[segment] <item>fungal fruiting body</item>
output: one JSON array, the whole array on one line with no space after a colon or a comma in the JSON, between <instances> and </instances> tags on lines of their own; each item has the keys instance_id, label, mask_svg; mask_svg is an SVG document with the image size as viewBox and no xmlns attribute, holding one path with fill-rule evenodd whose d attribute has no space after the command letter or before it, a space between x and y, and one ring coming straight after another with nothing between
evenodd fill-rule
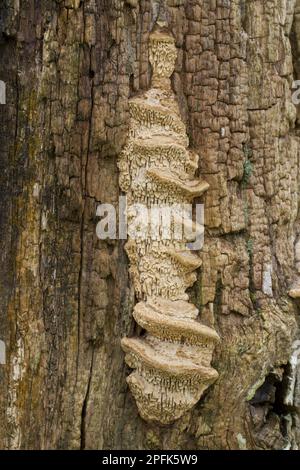
<instances>
[{"instance_id":1,"label":"fungal fruiting body","mask_svg":"<svg viewBox=\"0 0 300 470\"><path fill-rule=\"evenodd\" d=\"M126 353L126 361L129 366L136 370L126 379L136 400L140 415L147 421L158 421L166 425L177 419L197 402L206 388L216 380L218 374L210 365L213 349L218 336L214 330L194 320L199 312L192 304L182 300L172 301L157 297L137 304L134 310L134 319L148 332L144 338L124 338L122 342L123 349Z\"/></svg>"},{"instance_id":2,"label":"fungal fruiting body","mask_svg":"<svg viewBox=\"0 0 300 470\"><path fill-rule=\"evenodd\" d=\"M195 271L202 263L196 251L191 251L187 245L203 233L203 226L192 221L190 208L194 198L204 193L210 187L207 183L194 177L198 164L198 156L188 148L189 142L174 94L171 88L170 76L173 72L177 55L173 37L162 28L150 35L150 60L153 72L151 89L129 101L130 127L128 140L119 158L120 186L127 196L129 238L126 248L130 263L130 274L139 304L135 306L133 315L137 323L146 331L142 337L122 339L122 347L126 354L126 362L134 371L127 379L128 383L136 401L140 415L146 420L168 424L179 418L198 401L206 388L216 380L218 373L210 366L213 350L219 338L215 330L196 321L198 310L188 300L187 289L193 285L196 279Z\"/></svg>"}]
</instances>

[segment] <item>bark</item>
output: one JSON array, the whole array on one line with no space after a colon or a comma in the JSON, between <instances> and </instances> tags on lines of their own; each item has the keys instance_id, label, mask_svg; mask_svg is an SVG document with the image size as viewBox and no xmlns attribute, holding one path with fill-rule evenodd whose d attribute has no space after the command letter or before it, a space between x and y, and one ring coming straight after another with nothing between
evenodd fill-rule
<instances>
[{"instance_id":1,"label":"bark","mask_svg":"<svg viewBox=\"0 0 300 470\"><path fill-rule=\"evenodd\" d=\"M131 315L135 301L123 240L101 241L96 236L96 207L100 202L118 204L119 190L117 160L126 140L129 125L128 98L150 87L151 69L148 55L149 35L158 17L159 0L43 0L1 1L0 77L6 84L6 105L1 105L0 212L1 216L0 311L0 339L6 343L6 365L0 365L0 448L7 449L267 449L297 448L300 443L297 356L299 301L287 295L298 278L296 245L300 232L299 195L300 172L299 151L300 137L296 106L292 102L292 81L300 78L300 1L290 0L170 0L162 2L170 32L174 35L178 56L172 82L192 146L200 154L199 173L211 186L204 196L206 228L201 268L189 298L199 308L201 322L214 326L222 340L215 350L212 364L220 377L195 407L170 426L143 422L125 380L129 373L120 344L122 337L140 333Z\"/></svg>"}]
</instances>

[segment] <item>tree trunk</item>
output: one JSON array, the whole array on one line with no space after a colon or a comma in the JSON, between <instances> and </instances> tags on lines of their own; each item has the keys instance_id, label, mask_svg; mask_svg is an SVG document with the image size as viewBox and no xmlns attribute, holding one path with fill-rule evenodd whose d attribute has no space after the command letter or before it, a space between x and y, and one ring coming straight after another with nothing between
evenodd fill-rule
<instances>
[{"instance_id":1,"label":"tree trunk","mask_svg":"<svg viewBox=\"0 0 300 470\"><path fill-rule=\"evenodd\" d=\"M0 364L0 449L296 449L300 442L299 422L300 374L297 369L300 272L300 136L293 82L300 78L300 0L107 0L23 1L1 0L0 78L6 85L6 104L1 104L0 213L1 217L0 312L0 339L6 347L5 364ZM117 161L129 133L129 99L150 88L152 74L149 59L149 36L162 10L178 51L172 85L192 147L199 155L199 175L211 185L202 200L205 206L205 240L197 281L189 292L190 300L199 310L201 323L214 326L221 339L214 352L212 364L220 376L196 405L171 425L143 421L125 379L131 373L125 362L120 339L141 334L132 316L136 299L123 240L98 240L96 209L101 202L117 205L121 193Z\"/></svg>"}]
</instances>

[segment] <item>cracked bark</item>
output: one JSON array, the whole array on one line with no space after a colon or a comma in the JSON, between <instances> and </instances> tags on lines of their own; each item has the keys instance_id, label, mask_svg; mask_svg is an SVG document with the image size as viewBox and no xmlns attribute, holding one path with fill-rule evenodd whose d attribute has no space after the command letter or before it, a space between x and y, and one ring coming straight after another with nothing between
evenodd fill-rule
<instances>
[{"instance_id":1,"label":"cracked bark","mask_svg":"<svg viewBox=\"0 0 300 470\"><path fill-rule=\"evenodd\" d=\"M131 315L135 300L128 276L128 261L121 241L101 242L96 238L96 205L101 202L117 204L119 194L117 160L128 133L128 98L149 87L151 70L148 59L148 39L157 15L159 1L151 0L21 1L1 1L0 79L7 83L7 104L1 107L0 206L1 210L0 317L0 337L7 345L7 365L0 365L0 448L179 449L296 448L299 443L299 380L297 374L292 407L285 404L291 367L289 363L298 334L299 303L286 295L296 275L294 245L299 234L299 133L297 115L291 100L293 78L299 79L298 49L299 39L299 1L275 0L250 2L241 0L169 0L165 2L167 19L179 53L172 82L192 145L200 155L200 173L211 186L204 199L206 210L206 237L198 279L189 296L200 310L202 322L214 325L222 339L212 363L221 376L197 406L172 426L164 427L143 423L124 379L128 375L119 339L139 333Z\"/></svg>"}]
</instances>

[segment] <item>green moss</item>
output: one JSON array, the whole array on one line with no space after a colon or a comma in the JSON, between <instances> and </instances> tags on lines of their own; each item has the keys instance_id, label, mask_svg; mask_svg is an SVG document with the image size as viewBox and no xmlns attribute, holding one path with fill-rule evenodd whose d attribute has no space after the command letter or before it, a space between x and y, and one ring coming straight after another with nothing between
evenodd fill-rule
<instances>
[{"instance_id":1,"label":"green moss","mask_svg":"<svg viewBox=\"0 0 300 470\"><path fill-rule=\"evenodd\" d=\"M159 435L156 431L152 430L149 430L146 435L146 447L150 450L156 450L161 448L161 440Z\"/></svg>"},{"instance_id":2,"label":"green moss","mask_svg":"<svg viewBox=\"0 0 300 470\"><path fill-rule=\"evenodd\" d=\"M256 382L249 390L246 399L246 401L249 401L253 399L257 390L259 389L264 382L265 381L265 377L263 374L263 377Z\"/></svg>"},{"instance_id":3,"label":"green moss","mask_svg":"<svg viewBox=\"0 0 300 470\"><path fill-rule=\"evenodd\" d=\"M252 164L250 160L245 160L244 165L244 171L242 180L242 184L244 187L248 185L250 178L253 172L253 168Z\"/></svg>"},{"instance_id":4,"label":"green moss","mask_svg":"<svg viewBox=\"0 0 300 470\"><path fill-rule=\"evenodd\" d=\"M243 146L243 151L247 161L248 160L252 157L252 150L249 145L248 143L244 143Z\"/></svg>"}]
</instances>

